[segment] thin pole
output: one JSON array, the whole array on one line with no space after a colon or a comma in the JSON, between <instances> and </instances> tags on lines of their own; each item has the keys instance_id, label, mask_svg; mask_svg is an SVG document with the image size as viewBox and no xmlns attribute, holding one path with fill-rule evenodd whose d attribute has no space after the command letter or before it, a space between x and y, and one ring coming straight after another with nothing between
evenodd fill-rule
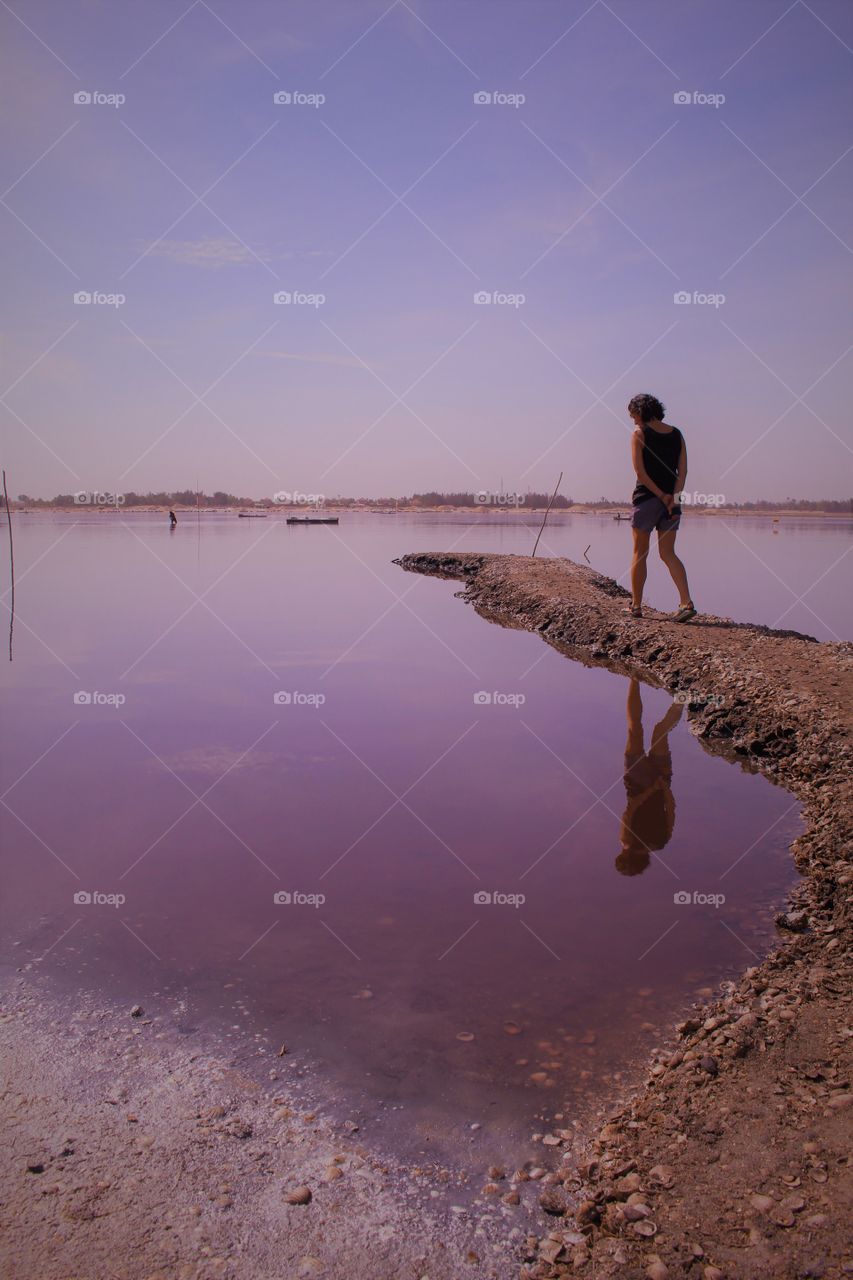
<instances>
[{"instance_id":1,"label":"thin pole","mask_svg":"<svg viewBox=\"0 0 853 1280\"><path fill-rule=\"evenodd\" d=\"M564 473L561 471L553 494L547 508L531 555L535 558L538 545L547 520L547 518L557 494Z\"/></svg>"},{"instance_id":2,"label":"thin pole","mask_svg":"<svg viewBox=\"0 0 853 1280\"><path fill-rule=\"evenodd\" d=\"M15 602L15 579L12 524L8 499L5 468L2 472L3 491L9 531L10 551L11 586L11 604L9 638L9 662L13 660L12 655L13 633Z\"/></svg>"}]
</instances>

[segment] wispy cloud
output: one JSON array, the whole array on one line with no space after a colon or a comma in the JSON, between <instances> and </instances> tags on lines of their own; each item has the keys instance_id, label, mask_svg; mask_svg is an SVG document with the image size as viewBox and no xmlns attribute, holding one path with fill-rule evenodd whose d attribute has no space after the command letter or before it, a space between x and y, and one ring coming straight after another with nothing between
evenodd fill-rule
<instances>
[{"instance_id":1,"label":"wispy cloud","mask_svg":"<svg viewBox=\"0 0 853 1280\"><path fill-rule=\"evenodd\" d=\"M187 240L162 240L150 246L142 245L139 251L146 250L150 255L166 257L175 262L187 265L208 268L217 268L225 266L258 264L256 260L269 261L269 255L262 250L256 250L256 257L239 241L226 238L207 237L197 241Z\"/></svg>"}]
</instances>

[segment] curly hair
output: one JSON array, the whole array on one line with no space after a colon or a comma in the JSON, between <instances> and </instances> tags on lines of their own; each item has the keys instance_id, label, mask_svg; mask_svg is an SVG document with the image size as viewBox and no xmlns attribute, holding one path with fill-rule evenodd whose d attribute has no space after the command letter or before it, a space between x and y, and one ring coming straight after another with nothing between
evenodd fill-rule
<instances>
[{"instance_id":1,"label":"curly hair","mask_svg":"<svg viewBox=\"0 0 853 1280\"><path fill-rule=\"evenodd\" d=\"M639 393L630 400L628 406L629 413L638 413L644 424L654 419L663 421L665 413L665 407L659 399L649 393Z\"/></svg>"}]
</instances>

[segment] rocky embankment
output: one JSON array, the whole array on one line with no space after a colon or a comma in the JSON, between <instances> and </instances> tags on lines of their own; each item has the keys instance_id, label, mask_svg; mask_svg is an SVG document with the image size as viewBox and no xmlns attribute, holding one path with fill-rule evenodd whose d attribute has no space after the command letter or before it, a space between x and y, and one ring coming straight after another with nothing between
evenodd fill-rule
<instances>
[{"instance_id":1,"label":"rocky embankment","mask_svg":"<svg viewBox=\"0 0 853 1280\"><path fill-rule=\"evenodd\" d=\"M849 1164L853 1143L853 966L850 949L853 890L850 831L853 700L853 645L820 643L807 636L702 615L685 627L650 609L641 621L622 613L629 596L614 581L572 561L483 554L409 554L396 563L410 571L464 582L462 596L490 620L536 632L567 655L634 674L684 700L692 730L708 748L760 771L796 796L807 828L791 849L802 878L789 911L779 918L779 947L673 1031L670 1051L651 1062L647 1080L637 1097L610 1117L579 1166L573 1154L547 1181L540 1200L555 1229L529 1240L523 1275L534 1280L578 1274L591 1277L775 1280L853 1275L853 1193Z\"/></svg>"}]
</instances>

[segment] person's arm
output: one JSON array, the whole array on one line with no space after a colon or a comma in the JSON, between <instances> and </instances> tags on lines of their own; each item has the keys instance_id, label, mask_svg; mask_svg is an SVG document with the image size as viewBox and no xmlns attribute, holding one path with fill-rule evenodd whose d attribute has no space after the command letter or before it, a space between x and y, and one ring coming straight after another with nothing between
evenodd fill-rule
<instances>
[{"instance_id":1,"label":"person's arm","mask_svg":"<svg viewBox=\"0 0 853 1280\"><path fill-rule=\"evenodd\" d=\"M683 492L686 481L687 471L687 456L686 443L682 435L682 445L678 468L676 490L676 494L680 496Z\"/></svg>"},{"instance_id":2,"label":"person's arm","mask_svg":"<svg viewBox=\"0 0 853 1280\"><path fill-rule=\"evenodd\" d=\"M642 431L638 429L632 435L632 461L637 478L640 484L644 485L650 492L664 502L666 497L648 475L643 464L643 455L644 439Z\"/></svg>"}]
</instances>

